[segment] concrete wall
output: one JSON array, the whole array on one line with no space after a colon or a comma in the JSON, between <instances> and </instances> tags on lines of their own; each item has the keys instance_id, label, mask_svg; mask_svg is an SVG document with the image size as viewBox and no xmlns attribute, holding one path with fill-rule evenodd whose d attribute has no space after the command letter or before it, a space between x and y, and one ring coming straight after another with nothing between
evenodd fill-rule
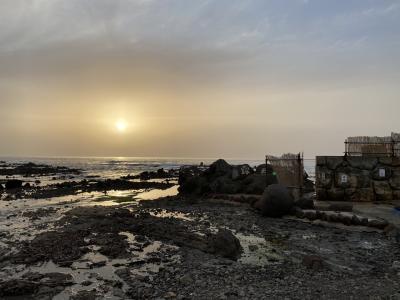
<instances>
[{"instance_id":1,"label":"concrete wall","mask_svg":"<svg viewBox=\"0 0 400 300\"><path fill-rule=\"evenodd\" d=\"M321 201L381 201L400 200L400 157L363 157L359 156L355 157L331 156L319 156L316 160L316 185L317 199Z\"/></svg>"}]
</instances>

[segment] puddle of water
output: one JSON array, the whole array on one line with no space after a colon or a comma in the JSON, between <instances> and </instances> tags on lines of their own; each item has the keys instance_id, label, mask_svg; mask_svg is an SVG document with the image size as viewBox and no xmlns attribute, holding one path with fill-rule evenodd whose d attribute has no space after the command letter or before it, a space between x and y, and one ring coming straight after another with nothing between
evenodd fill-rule
<instances>
[{"instance_id":1,"label":"puddle of water","mask_svg":"<svg viewBox=\"0 0 400 300\"><path fill-rule=\"evenodd\" d=\"M154 200L163 197L172 196L176 196L178 193L178 187L177 185L170 188L164 190L156 189L151 190L146 192L144 192L137 194L135 198L139 200Z\"/></svg>"}]
</instances>

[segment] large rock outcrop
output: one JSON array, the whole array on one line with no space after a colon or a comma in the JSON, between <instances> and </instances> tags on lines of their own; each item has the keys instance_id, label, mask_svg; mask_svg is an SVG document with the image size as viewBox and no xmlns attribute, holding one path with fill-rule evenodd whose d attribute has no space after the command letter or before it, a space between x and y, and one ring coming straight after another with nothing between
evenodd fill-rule
<instances>
[{"instance_id":1,"label":"large rock outcrop","mask_svg":"<svg viewBox=\"0 0 400 300\"><path fill-rule=\"evenodd\" d=\"M179 193L184 194L203 195L209 193L236 194L240 193L249 194L257 194L261 195L268 184L276 183L276 177L274 176L266 177L266 174L262 172L260 167L255 172L252 167L246 164L240 165L230 165L224 160L220 159L209 166L209 168L204 171L197 167L192 166L190 167L182 168L179 175Z\"/></svg>"}]
</instances>

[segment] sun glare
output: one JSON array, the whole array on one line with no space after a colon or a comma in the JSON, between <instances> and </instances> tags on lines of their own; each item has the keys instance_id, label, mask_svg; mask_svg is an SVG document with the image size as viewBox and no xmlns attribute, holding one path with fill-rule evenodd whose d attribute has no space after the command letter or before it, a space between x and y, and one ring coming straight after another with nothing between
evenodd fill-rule
<instances>
[{"instance_id":1,"label":"sun glare","mask_svg":"<svg viewBox=\"0 0 400 300\"><path fill-rule=\"evenodd\" d=\"M118 120L117 122L116 120L115 126L116 130L121 133L125 131L126 131L127 127L127 123L123 120Z\"/></svg>"}]
</instances>

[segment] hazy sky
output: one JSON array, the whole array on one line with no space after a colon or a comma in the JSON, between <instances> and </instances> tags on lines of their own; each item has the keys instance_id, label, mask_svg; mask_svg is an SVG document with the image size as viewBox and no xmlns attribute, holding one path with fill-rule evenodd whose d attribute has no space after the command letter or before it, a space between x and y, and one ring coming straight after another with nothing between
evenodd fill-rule
<instances>
[{"instance_id":1,"label":"hazy sky","mask_svg":"<svg viewBox=\"0 0 400 300\"><path fill-rule=\"evenodd\" d=\"M27 0L0 0L0 155L145 156L261 158L266 154L304 151L307 158L319 154L340 154L344 149L343 140L350 135L390 135L390 131L400 131L400 1L370 0ZM123 122L127 129L120 133L114 124Z\"/></svg>"}]
</instances>

